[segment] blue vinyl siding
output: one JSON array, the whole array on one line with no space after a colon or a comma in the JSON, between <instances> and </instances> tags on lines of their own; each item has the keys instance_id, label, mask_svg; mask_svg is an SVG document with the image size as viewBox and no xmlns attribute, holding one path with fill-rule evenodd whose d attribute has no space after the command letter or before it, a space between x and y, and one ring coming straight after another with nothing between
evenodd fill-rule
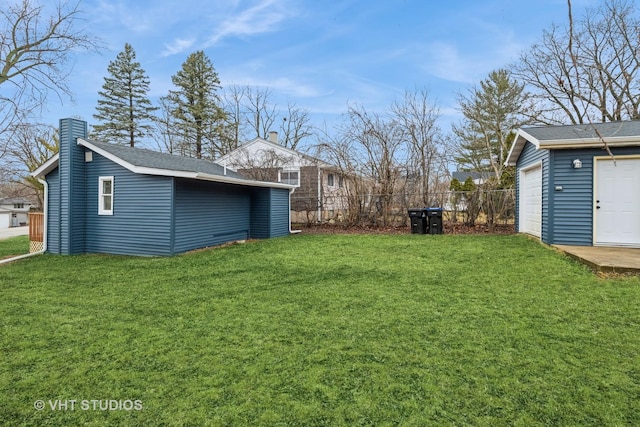
<instances>
[{"instance_id":1,"label":"blue vinyl siding","mask_svg":"<svg viewBox=\"0 0 640 427\"><path fill-rule=\"evenodd\" d=\"M241 186L203 181L176 179L175 196L175 254L198 248L216 245L231 241L248 239L250 235L250 218L251 198L249 190Z\"/></svg>"},{"instance_id":2,"label":"blue vinyl siding","mask_svg":"<svg viewBox=\"0 0 640 427\"><path fill-rule=\"evenodd\" d=\"M551 151L554 167L551 176L551 186L553 202L553 210L548 222L552 231L548 243L557 244L589 246L593 245L593 231L594 157L609 155L605 150L597 148L591 149L572 149ZM623 155L640 154L640 147L626 147L622 148L611 148L614 155ZM573 170L572 163L573 159L580 159L582 163L582 168ZM562 191L555 191L555 186L562 186Z\"/></svg>"},{"instance_id":3,"label":"blue vinyl siding","mask_svg":"<svg viewBox=\"0 0 640 427\"><path fill-rule=\"evenodd\" d=\"M77 254L85 252L85 216L84 212L86 203L85 196L85 186L84 153L82 149L77 146L77 138L85 138L87 134L87 122L75 119L62 119L59 124L60 130L59 172L60 190L60 253L67 254Z\"/></svg>"},{"instance_id":4,"label":"blue vinyl siding","mask_svg":"<svg viewBox=\"0 0 640 427\"><path fill-rule=\"evenodd\" d=\"M169 177L136 174L93 152L93 161L86 163L87 177L86 210L86 253L107 253L137 255L172 255L171 241L173 178ZM98 215L98 184L100 176L113 176L113 215Z\"/></svg>"},{"instance_id":5,"label":"blue vinyl siding","mask_svg":"<svg viewBox=\"0 0 640 427\"><path fill-rule=\"evenodd\" d=\"M548 219L548 226L550 230L548 244L581 245L592 245L592 232L593 158L592 150L556 150L549 153L553 161L553 169L550 175L551 181L551 193L552 207L551 214ZM582 169L574 169L571 162L578 157L582 163ZM563 187L561 191L555 190L557 186Z\"/></svg>"},{"instance_id":6,"label":"blue vinyl siding","mask_svg":"<svg viewBox=\"0 0 640 427\"><path fill-rule=\"evenodd\" d=\"M520 185L520 170L536 163L542 162L542 214L541 237L544 242L548 237L548 232L547 221L549 208L548 199L549 177L548 178L549 162L549 152L546 150L537 150L533 144L527 142L523 150L518 159L517 164L516 182L515 183L517 193ZM519 231L519 194L516 198L515 219L516 231Z\"/></svg>"},{"instance_id":7,"label":"blue vinyl siding","mask_svg":"<svg viewBox=\"0 0 640 427\"><path fill-rule=\"evenodd\" d=\"M289 206L289 190L272 188L271 191L271 204L270 227L270 237L274 237L285 236L289 234L289 217L290 213Z\"/></svg>"},{"instance_id":8,"label":"blue vinyl siding","mask_svg":"<svg viewBox=\"0 0 640 427\"><path fill-rule=\"evenodd\" d=\"M56 168L45 177L48 184L49 194L48 192L47 223L47 252L55 254L61 254L60 241L60 191L59 168Z\"/></svg>"},{"instance_id":9,"label":"blue vinyl siding","mask_svg":"<svg viewBox=\"0 0 640 427\"><path fill-rule=\"evenodd\" d=\"M267 188L254 189L251 206L251 238L267 238L285 236L289 234L289 190L285 189Z\"/></svg>"},{"instance_id":10,"label":"blue vinyl siding","mask_svg":"<svg viewBox=\"0 0 640 427\"><path fill-rule=\"evenodd\" d=\"M272 189L268 188L256 188L252 190L251 211L250 217L251 221L251 232L250 237L259 239L262 238L270 238L271 212L271 193Z\"/></svg>"}]
</instances>

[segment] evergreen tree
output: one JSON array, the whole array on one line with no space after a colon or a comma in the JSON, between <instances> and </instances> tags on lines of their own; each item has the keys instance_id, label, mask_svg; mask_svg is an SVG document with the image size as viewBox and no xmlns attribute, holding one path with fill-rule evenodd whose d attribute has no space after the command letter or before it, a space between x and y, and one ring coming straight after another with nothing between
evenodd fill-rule
<instances>
[{"instance_id":1,"label":"evergreen tree","mask_svg":"<svg viewBox=\"0 0 640 427\"><path fill-rule=\"evenodd\" d=\"M462 169L476 171L489 171L495 174L496 178L500 179L503 169L503 165L513 140L513 130L531 121L530 117L535 116L529 94L525 91L524 86L511 77L507 70L501 69L490 73L488 77L480 82L480 87L473 87L468 96L458 95L459 108L464 117L461 123L453 126L453 131L459 140L456 150L457 154L455 159Z\"/></svg>"},{"instance_id":2,"label":"evergreen tree","mask_svg":"<svg viewBox=\"0 0 640 427\"><path fill-rule=\"evenodd\" d=\"M220 88L220 81L212 63L202 50L191 54L183 64L181 69L172 77L172 81L178 90L170 91L165 99L169 105L169 113L172 117L175 124L174 129L183 154L200 158L204 157L213 158L222 152L222 147L224 139L225 111L220 107L221 101L216 91Z\"/></svg>"},{"instance_id":3,"label":"evergreen tree","mask_svg":"<svg viewBox=\"0 0 640 427\"><path fill-rule=\"evenodd\" d=\"M132 148L136 141L152 134L151 122L155 119L152 114L158 107L153 107L147 95L150 82L139 62L137 62L135 52L127 42L123 51L118 54L115 60L110 62L108 66L109 77L104 78L103 90L99 91L97 113L92 116L101 123L93 126L93 137L121 143L128 143Z\"/></svg>"}]
</instances>

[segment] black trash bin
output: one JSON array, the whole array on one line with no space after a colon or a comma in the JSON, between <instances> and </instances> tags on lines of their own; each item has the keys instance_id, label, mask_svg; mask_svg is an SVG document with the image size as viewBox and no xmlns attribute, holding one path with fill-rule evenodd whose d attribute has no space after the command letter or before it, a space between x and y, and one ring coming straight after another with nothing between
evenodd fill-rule
<instances>
[{"instance_id":1,"label":"black trash bin","mask_svg":"<svg viewBox=\"0 0 640 427\"><path fill-rule=\"evenodd\" d=\"M443 234L443 220L442 216L443 210L442 208L428 208L424 210L426 212L427 222L426 229L427 227L427 234Z\"/></svg>"},{"instance_id":2,"label":"black trash bin","mask_svg":"<svg viewBox=\"0 0 640 427\"><path fill-rule=\"evenodd\" d=\"M419 208L421 209L409 209L408 214L410 218L411 226L411 234L427 234L427 217L425 209Z\"/></svg>"}]
</instances>

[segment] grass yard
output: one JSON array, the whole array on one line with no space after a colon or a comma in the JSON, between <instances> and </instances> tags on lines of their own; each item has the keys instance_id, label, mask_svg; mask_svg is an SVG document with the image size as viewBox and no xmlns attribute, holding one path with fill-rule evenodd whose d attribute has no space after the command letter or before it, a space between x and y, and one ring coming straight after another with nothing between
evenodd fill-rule
<instances>
[{"instance_id":1,"label":"grass yard","mask_svg":"<svg viewBox=\"0 0 640 427\"><path fill-rule=\"evenodd\" d=\"M584 267L522 236L299 235L166 258L142 258L111 256L40 256L0 267L0 421L12 426L109 425L231 425L370 426L401 425L640 425L640 282L637 278L599 279ZM100 410L100 405L115 405L113 410ZM135 399L142 409L131 408Z\"/></svg>"},{"instance_id":2,"label":"grass yard","mask_svg":"<svg viewBox=\"0 0 640 427\"><path fill-rule=\"evenodd\" d=\"M29 253L29 236L19 236L1 240L0 241L0 259L7 258L14 256L21 255Z\"/></svg>"}]
</instances>

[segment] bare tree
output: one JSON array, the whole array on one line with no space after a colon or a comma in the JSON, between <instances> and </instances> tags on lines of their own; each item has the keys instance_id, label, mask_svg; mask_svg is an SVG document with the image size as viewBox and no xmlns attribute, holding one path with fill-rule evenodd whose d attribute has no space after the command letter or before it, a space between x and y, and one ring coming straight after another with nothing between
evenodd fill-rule
<instances>
[{"instance_id":1,"label":"bare tree","mask_svg":"<svg viewBox=\"0 0 640 427\"><path fill-rule=\"evenodd\" d=\"M640 118L640 56L637 51L640 38L640 21L636 2L628 0L605 0L597 9L587 9L582 19L574 22L569 1L570 20L568 28L555 25L543 33L541 41L522 54L518 62L511 68L515 76L533 89L540 103L547 106L547 111L538 118L545 123L582 123L614 121Z\"/></svg>"},{"instance_id":2,"label":"bare tree","mask_svg":"<svg viewBox=\"0 0 640 427\"><path fill-rule=\"evenodd\" d=\"M8 155L7 167L12 173L12 180L16 183L31 189L38 200L40 206L43 206L43 187L38 180L29 174L40 166L59 151L59 141L57 129L50 126L37 124L22 124L17 126L11 146Z\"/></svg>"},{"instance_id":3,"label":"bare tree","mask_svg":"<svg viewBox=\"0 0 640 427\"><path fill-rule=\"evenodd\" d=\"M314 129L310 122L310 118L309 111L298 107L292 102L287 103L287 110L284 117L282 119L282 124L280 128L282 132L282 145L288 148L295 150L302 139L315 135L314 134Z\"/></svg>"},{"instance_id":4,"label":"bare tree","mask_svg":"<svg viewBox=\"0 0 640 427\"><path fill-rule=\"evenodd\" d=\"M389 225L392 212L392 203L396 185L400 179L405 159L401 159L403 140L403 131L394 121L383 117L376 113L369 113L361 107L349 106L347 116L347 123L342 126L341 130L344 137L353 140L356 152L362 152L363 160L359 162L365 169L370 177L376 184L377 201L378 211L381 217L383 227Z\"/></svg>"},{"instance_id":5,"label":"bare tree","mask_svg":"<svg viewBox=\"0 0 640 427\"><path fill-rule=\"evenodd\" d=\"M407 164L407 178L415 184L406 189L411 193L421 195L420 199L416 201L425 207L437 203L431 192L433 188L439 184L446 172L446 162L441 133L437 123L439 116L439 109L430 101L429 92L425 89L412 91L406 91L402 100L394 102L391 107L392 117L404 134L408 150L410 154Z\"/></svg>"},{"instance_id":6,"label":"bare tree","mask_svg":"<svg viewBox=\"0 0 640 427\"><path fill-rule=\"evenodd\" d=\"M5 3L0 12L0 56L2 60L0 67L0 85L3 89L1 102L8 108L3 113L11 112L25 114L43 106L48 96L54 94L61 98L64 95L71 98L72 94L66 83L71 69L70 53L98 48L98 41L77 27L80 16L79 2L69 2L59 3L49 15L46 8L31 0L22 0L16 3L12 2Z\"/></svg>"},{"instance_id":7,"label":"bare tree","mask_svg":"<svg viewBox=\"0 0 640 427\"><path fill-rule=\"evenodd\" d=\"M237 85L233 85L226 88L223 93L222 97L226 114L226 121L227 137L231 144L234 148L241 145L243 136L246 132L246 120L243 119L246 88Z\"/></svg>"},{"instance_id":8,"label":"bare tree","mask_svg":"<svg viewBox=\"0 0 640 427\"><path fill-rule=\"evenodd\" d=\"M261 88L248 86L245 91L245 98L246 118L250 132L254 133L252 137L257 137L266 138L269 132L272 130L277 117L277 105L270 103L270 98L272 94L272 90L268 88Z\"/></svg>"},{"instance_id":9,"label":"bare tree","mask_svg":"<svg viewBox=\"0 0 640 427\"><path fill-rule=\"evenodd\" d=\"M271 99L274 94L270 88L232 86L225 91L224 98L228 121L227 123L230 141L229 146L234 148L249 140L258 137L267 139L270 131L275 131L280 116L281 120L278 128L280 137L279 143L287 148L296 150L301 141L314 135L316 131L311 124L311 118L308 110L299 107L293 102L288 102L286 111L280 110L277 104L273 103Z\"/></svg>"},{"instance_id":10,"label":"bare tree","mask_svg":"<svg viewBox=\"0 0 640 427\"><path fill-rule=\"evenodd\" d=\"M358 154L357 145L353 140L346 136L341 134L334 136L325 133L323 139L326 141L318 145L322 155L328 163L335 166L338 170L343 179L344 184L343 189L346 205L346 218L343 219L347 225L358 225L364 221L368 221L373 218L371 199L371 194L373 189L372 180L367 178L362 168L362 160Z\"/></svg>"}]
</instances>

